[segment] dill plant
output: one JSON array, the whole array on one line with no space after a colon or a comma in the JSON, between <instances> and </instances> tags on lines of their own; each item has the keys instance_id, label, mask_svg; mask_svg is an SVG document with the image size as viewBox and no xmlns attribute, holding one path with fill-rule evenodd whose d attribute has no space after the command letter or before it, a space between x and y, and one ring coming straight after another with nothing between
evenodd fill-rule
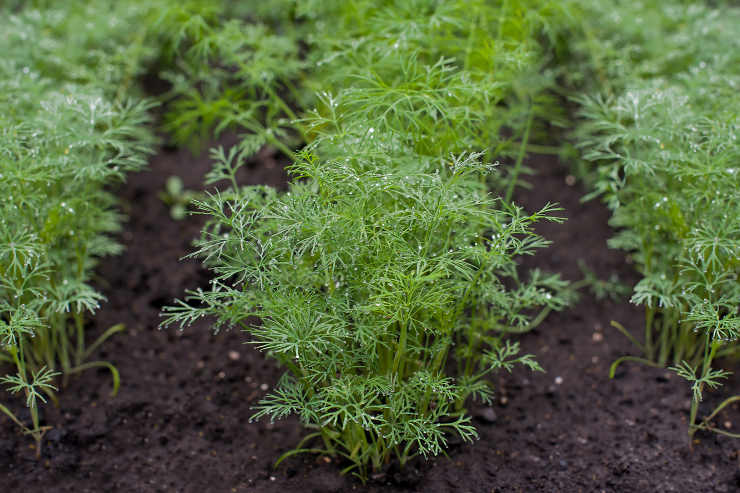
<instances>
[{"instance_id":1,"label":"dill plant","mask_svg":"<svg viewBox=\"0 0 740 493\"><path fill-rule=\"evenodd\" d=\"M286 151L293 159L290 188L282 194L269 187L240 187L235 178L238 168L269 139L281 137L267 118L241 127L250 131L237 147L213 150L214 168L206 182L226 181L228 188L195 203L197 212L209 218L193 254L215 273L211 289L194 291L164 311L164 324L188 325L200 317L213 316L214 328L239 327L249 333L254 344L287 368L276 389L258 404L254 418L296 415L313 432L282 458L300 452L320 451L346 458L350 470L363 480L395 458L403 465L413 456L443 453L449 433L471 442L477 435L464 408L468 397L488 402L492 393L488 375L518 364L540 370L532 355L522 355L509 335L528 331L554 309L561 309L569 299L565 281L536 270L523 279L517 271L518 258L548 245L531 227L538 220L560 221L552 204L532 214L486 190L494 155L504 152L502 127L520 128L506 105L515 105L515 78L538 66L541 54L533 38L541 26L529 18L518 2L448 2L318 3L296 3L297 26L310 32L308 58L315 61L315 73L303 75L304 86L317 89L314 108L289 123L306 143L301 152ZM261 97L234 106L254 104L263 105ZM247 323L252 315L259 316L260 324ZM491 27L499 38L486 37Z\"/></svg>"},{"instance_id":2,"label":"dill plant","mask_svg":"<svg viewBox=\"0 0 740 493\"><path fill-rule=\"evenodd\" d=\"M103 188L124 178L125 173L143 168L153 139L147 129L149 103L117 98L117 93L141 68L133 60L143 61L146 49L125 42L143 11L106 2L69 2L58 8L41 2L40 9L3 6L0 24L0 45L4 54L0 67L0 265L0 362L11 371L0 378L10 391L24 395L32 423L23 422L9 405L0 405L0 410L34 438L38 455L44 430L38 407L57 391L56 376L68 377L90 367L104 367L111 371L116 393L119 377L112 363L87 359L106 338L123 329L120 325L111 327L92 343L85 338L85 314L95 310L104 297L90 285L92 271L100 257L120 252L120 246L109 236L120 229L121 216L116 210L116 196ZM106 19L113 13L122 17L112 17L104 28L91 28L89 18Z\"/></svg>"},{"instance_id":3,"label":"dill plant","mask_svg":"<svg viewBox=\"0 0 740 493\"><path fill-rule=\"evenodd\" d=\"M611 224L619 230L609 245L631 251L643 278L634 288L632 302L645 307L644 336L640 338L616 322L612 323L642 351L644 358L625 356L614 363L611 374L622 360L635 360L660 366L672 365L672 369L691 382L693 395L689 428L690 437L700 428L735 435L713 427L709 420L722 408L739 397L729 398L704 420L697 421L699 403L705 388L716 388L729 372L712 367L715 358L737 354L740 323L740 260L740 146L737 141L740 78L736 67L740 66L740 9L731 6L711 7L703 4L675 1L652 6L622 2L608 6L609 15L602 16L603 2L589 2L591 20L599 16L580 49L584 59L590 59L595 78L606 85L590 89L593 95L577 98L583 120L576 135L586 159L594 162L593 196L601 196L613 211Z\"/></svg>"},{"instance_id":4,"label":"dill plant","mask_svg":"<svg viewBox=\"0 0 740 493\"><path fill-rule=\"evenodd\" d=\"M196 205L210 219L195 252L215 274L211 290L191 292L188 300L166 310L166 323L188 323L207 314L216 317L215 327L238 326L251 333L252 342L288 369L275 391L258 404L254 418L297 414L312 432L302 443L319 436L328 454L345 456L352 464L346 468L366 479L369 467L379 469L394 455L403 463L416 454L433 455L444 451L447 433L457 433L468 442L477 436L464 411L464 401L471 396L487 402L491 394L487 374L520 363L540 370L530 355L518 355L518 344L505 338L507 333L526 331L533 323L534 315L563 307L562 280L535 271L524 280L516 272L516 256L530 254L547 243L530 229L533 222L541 219L558 220L551 205L532 215L491 196L481 187L480 176L490 170L474 153L441 159L398 161L378 153L374 159L354 158L325 162L307 151L289 170L294 179L288 192L281 195L266 187L244 187L215 194ZM224 169L239 163L237 155L220 164ZM446 374L452 362L459 366L455 378ZM258 315L262 324L247 325L249 315ZM306 451L301 444L294 452Z\"/></svg>"}]
</instances>

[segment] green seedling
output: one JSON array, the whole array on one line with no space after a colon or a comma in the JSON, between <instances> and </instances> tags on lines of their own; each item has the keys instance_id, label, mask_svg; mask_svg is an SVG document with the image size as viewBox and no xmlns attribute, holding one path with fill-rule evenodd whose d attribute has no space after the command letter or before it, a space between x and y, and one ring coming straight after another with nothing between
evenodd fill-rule
<instances>
[{"instance_id":1,"label":"green seedling","mask_svg":"<svg viewBox=\"0 0 740 493\"><path fill-rule=\"evenodd\" d=\"M187 209L191 202L197 198L199 194L193 191L185 189L181 178L174 176L170 176L167 180L165 186L165 190L159 193L159 197L166 205L170 206L170 214L173 219L177 220L181 220L185 218L187 214Z\"/></svg>"}]
</instances>

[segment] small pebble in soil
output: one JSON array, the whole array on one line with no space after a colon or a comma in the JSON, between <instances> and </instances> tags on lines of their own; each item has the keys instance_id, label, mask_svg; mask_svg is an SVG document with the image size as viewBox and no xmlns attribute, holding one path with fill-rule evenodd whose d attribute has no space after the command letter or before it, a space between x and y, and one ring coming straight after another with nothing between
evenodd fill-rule
<instances>
[{"instance_id":1,"label":"small pebble in soil","mask_svg":"<svg viewBox=\"0 0 740 493\"><path fill-rule=\"evenodd\" d=\"M561 376L557 376L554 381L556 385L561 385L563 382L563 378Z\"/></svg>"},{"instance_id":2,"label":"small pebble in soil","mask_svg":"<svg viewBox=\"0 0 740 493\"><path fill-rule=\"evenodd\" d=\"M475 415L478 418L487 423L491 423L496 422L497 416L494 410L489 407L476 410Z\"/></svg>"},{"instance_id":3,"label":"small pebble in soil","mask_svg":"<svg viewBox=\"0 0 740 493\"><path fill-rule=\"evenodd\" d=\"M575 176L569 174L565 177L565 181L566 185L570 186L574 186L576 182L576 180Z\"/></svg>"},{"instance_id":4,"label":"small pebble in soil","mask_svg":"<svg viewBox=\"0 0 740 493\"><path fill-rule=\"evenodd\" d=\"M275 476L271 476L269 477L270 481L275 481L276 479L276 477Z\"/></svg>"},{"instance_id":5,"label":"small pebble in soil","mask_svg":"<svg viewBox=\"0 0 740 493\"><path fill-rule=\"evenodd\" d=\"M221 380L225 379L226 375L224 371L220 371L217 375L217 379L220 380Z\"/></svg>"},{"instance_id":6,"label":"small pebble in soil","mask_svg":"<svg viewBox=\"0 0 740 493\"><path fill-rule=\"evenodd\" d=\"M264 383L260 385L260 389L263 391L267 391L269 387L269 385L265 383Z\"/></svg>"},{"instance_id":7,"label":"small pebble in soil","mask_svg":"<svg viewBox=\"0 0 740 493\"><path fill-rule=\"evenodd\" d=\"M732 427L732 423L729 421L725 421L724 423L724 427L727 429L731 429Z\"/></svg>"},{"instance_id":8,"label":"small pebble in soil","mask_svg":"<svg viewBox=\"0 0 740 493\"><path fill-rule=\"evenodd\" d=\"M595 342L599 342L603 341L603 334L599 332L594 332L592 336L593 341Z\"/></svg>"},{"instance_id":9,"label":"small pebble in soil","mask_svg":"<svg viewBox=\"0 0 740 493\"><path fill-rule=\"evenodd\" d=\"M599 357L597 356L592 356L591 361L593 364L597 364L599 361Z\"/></svg>"},{"instance_id":10,"label":"small pebble in soil","mask_svg":"<svg viewBox=\"0 0 740 493\"><path fill-rule=\"evenodd\" d=\"M228 358L233 361L236 361L240 359L240 353L236 351L232 350L228 352Z\"/></svg>"}]
</instances>

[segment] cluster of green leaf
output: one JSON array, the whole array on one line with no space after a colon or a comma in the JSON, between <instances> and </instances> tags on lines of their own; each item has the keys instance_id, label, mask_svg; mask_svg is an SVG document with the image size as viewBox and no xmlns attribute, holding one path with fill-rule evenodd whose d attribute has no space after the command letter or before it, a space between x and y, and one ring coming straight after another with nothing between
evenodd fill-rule
<instances>
[{"instance_id":1,"label":"cluster of green leaf","mask_svg":"<svg viewBox=\"0 0 740 493\"><path fill-rule=\"evenodd\" d=\"M643 278L635 287L631 302L645 306L644 340L619 327L638 346L647 360L659 365L673 364L676 371L692 382L694 395L689 433L710 425L695 422L703 387L716 387L727 372L711 368L715 358L736 353L740 322L740 145L737 140L740 117L740 8L727 6L711 7L702 3L675 1L657 3L592 1L585 3L587 35L576 52L591 65L594 85L582 84L589 95L577 98L583 120L576 135L586 159L594 162L594 196L601 196L613 212L611 224L619 229L610 246L631 251Z\"/></svg>"},{"instance_id":2,"label":"cluster of green leaf","mask_svg":"<svg viewBox=\"0 0 740 493\"><path fill-rule=\"evenodd\" d=\"M514 186L522 169L521 162L533 134L542 134L542 126L562 123L562 111L551 90L556 74L549 64L552 51L559 45L568 12L556 1L509 0L443 1L438 0L327 2L285 0L265 6L260 2L193 1L164 9L156 31L166 46L162 76L171 83L166 126L178 141L195 145L223 129L244 130L281 150L288 157L299 143L309 143L321 132L345 134L347 122L374 121L373 128L392 131L402 139L417 139L415 150L424 154L481 149L487 159L517 162L497 173L497 186ZM331 119L339 111L344 121L338 122L342 128L328 128L322 119ZM308 126L301 116L314 105Z\"/></svg>"},{"instance_id":3,"label":"cluster of green leaf","mask_svg":"<svg viewBox=\"0 0 740 493\"><path fill-rule=\"evenodd\" d=\"M116 369L107 362L85 362L100 342L122 328L115 325L92 344L86 344L84 314L95 310L104 297L90 285L91 272L100 257L120 252L120 247L109 235L119 230L121 217L115 208L117 197L103 188L124 178L125 173L143 168L153 139L146 128L148 104L122 99L119 93L138 72L145 52L127 41L143 10L116 2L37 2L39 7L6 5L0 9L0 122L0 363L15 370L0 379L12 392L24 394L31 416L31 424L24 422L8 406L0 405L0 409L36 440L39 446L44 429L39 420L38 405L57 390L53 379L61 372L65 377L93 366L108 367L114 374L114 388L119 384ZM92 23L104 21L104 28Z\"/></svg>"},{"instance_id":4,"label":"cluster of green leaf","mask_svg":"<svg viewBox=\"0 0 740 493\"><path fill-rule=\"evenodd\" d=\"M301 56L304 33L301 25L296 23L293 1L243 2L200 0L181 2L160 0L149 33L160 45L159 61L160 75L170 86L163 99L167 104L164 125L177 143L196 148L225 129L237 129L258 135L291 156L287 141L291 146L297 142L291 121L296 118L293 108L303 106L308 95L302 83L305 63Z\"/></svg>"},{"instance_id":5,"label":"cluster of green leaf","mask_svg":"<svg viewBox=\"0 0 740 493\"><path fill-rule=\"evenodd\" d=\"M390 132L413 145L416 152L427 155L476 149L484 150L487 161L516 154L533 117L546 115L549 122L558 114L544 90L553 83L551 71L545 69L549 46L556 42L562 17L566 15L557 2L504 1L452 1L372 2L353 2L349 8L342 2L310 2L303 6L303 15L313 20L311 55L319 75L313 81L316 91L331 94L334 108L324 98L315 110L319 115L329 117L338 110L343 116L338 128L328 128L333 134L352 131L347 124L366 120L374 128ZM539 39L547 37L552 43L544 43ZM326 124L317 130L327 130Z\"/></svg>"},{"instance_id":6,"label":"cluster of green leaf","mask_svg":"<svg viewBox=\"0 0 740 493\"><path fill-rule=\"evenodd\" d=\"M238 169L265 143L285 137L272 116L263 114L255 125L237 124L250 132L234 149L213 149L215 165L207 183L225 180L231 187L196 203L197 211L210 217L194 252L215 274L211 289L196 291L165 311L165 322L186 325L203 316L215 317L215 327L238 326L250 333L253 342L288 369L274 391L259 403L255 417L296 414L312 432L292 453L318 450L303 446L320 437L326 452L347 458L350 470L363 479L395 457L403 464L416 455L443 453L449 432L469 441L477 436L464 407L467 399L490 400L490 373L519 364L540 369L530 355L519 355L518 345L506 336L536 326L551 309L561 309L569 298L560 277L534 271L525 279L517 273L517 257L533 254L548 243L531 230L537 220L559 221L551 204L533 214L489 193L486 184L496 157L510 144L519 156L530 132L540 91L521 84L541 67L544 59L538 38L556 4L537 2L297 2L290 15L304 33L314 71L309 76L304 65L303 85L316 88L315 109L288 123L307 145L301 152L286 151L293 159L290 189L282 194L268 187L240 187L235 178ZM257 99L237 102L237 108L283 106L261 85ZM223 67L228 76L237 78L238 63ZM245 77L236 81L252 88L256 81ZM240 57L261 58L248 50L239 50ZM248 322L254 314L262 321L255 326Z\"/></svg>"},{"instance_id":7,"label":"cluster of green leaf","mask_svg":"<svg viewBox=\"0 0 740 493\"><path fill-rule=\"evenodd\" d=\"M539 369L529 355L517 356L517 345L503 338L506 333L526 331L552 309L563 307L562 280L534 271L526 281L517 275L515 259L547 244L529 228L536 219L551 218L552 206L530 215L484 192L479 177L490 169L474 154L422 161L413 154L404 159L379 152L377 156L325 161L307 153L290 168L295 179L285 195L261 186L232 189L197 204L200 212L212 216L195 253L216 273L211 290L190 293L189 301L167 309L167 322L189 323L207 314L216 317L216 326L239 326L250 332L254 343L289 369L274 392L259 404L257 416L268 415L275 419L295 412L324 439L328 453L346 456L363 479L369 465L379 468L395 453L402 463L417 453L436 454L444 449L446 431L455 431L468 440L477 435L463 412L464 401L471 395L486 401L491 394L485 375L518 362ZM239 157L221 154L222 167L239 165ZM447 377L448 359L458 363L457 378ZM261 325L246 325L249 315L259 315Z\"/></svg>"}]
</instances>

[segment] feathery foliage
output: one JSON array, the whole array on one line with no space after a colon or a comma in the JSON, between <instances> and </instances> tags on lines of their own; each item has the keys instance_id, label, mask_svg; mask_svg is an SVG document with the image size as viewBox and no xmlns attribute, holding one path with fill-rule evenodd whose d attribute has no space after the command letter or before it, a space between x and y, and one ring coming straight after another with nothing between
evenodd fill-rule
<instances>
[{"instance_id":1,"label":"feathery foliage","mask_svg":"<svg viewBox=\"0 0 740 493\"><path fill-rule=\"evenodd\" d=\"M589 37L576 49L589 61L600 87L588 87L590 95L578 98L583 119L576 136L587 160L594 161L594 196L601 196L613 211L612 223L619 231L609 244L631 252L644 278L635 286L631 302L645 306L645 329L643 342L637 342L647 360L662 365L673 364L676 372L693 382L693 400L689 434L707 425L696 423L697 407L705 387L715 388L726 372L712 369L713 358L736 353L740 322L740 167L740 145L737 140L740 114L740 9L734 6L712 7L692 2L674 1L651 5L629 2L608 3L596 1L586 4Z\"/></svg>"},{"instance_id":2,"label":"feathery foliage","mask_svg":"<svg viewBox=\"0 0 740 493\"><path fill-rule=\"evenodd\" d=\"M292 155L285 143L298 144L291 120L296 118L293 108L301 106L306 96L305 88L297 83L303 76L305 63L300 55L303 30L295 23L293 2L242 2L193 0L186 2L162 2L151 31L164 47L160 56L161 76L172 85L164 97L168 110L165 116L165 126L176 142L198 149L213 133L218 134L225 129L245 130L282 149L288 155Z\"/></svg>"},{"instance_id":3,"label":"feathery foliage","mask_svg":"<svg viewBox=\"0 0 740 493\"><path fill-rule=\"evenodd\" d=\"M0 46L4 55L0 67L0 362L13 365L17 374L0 377L12 393L23 393L31 413L32 424L23 423L6 405L0 409L36 439L38 454L44 429L39 422L38 405L56 390L54 379L60 372L67 376L94 366L108 367L114 375L114 392L118 385L117 371L108 362L84 362L100 342L122 328L115 325L91 345L86 345L83 314L94 311L104 297L90 285L91 272L100 257L120 252L120 247L109 235L119 230L121 218L115 207L117 198L103 188L124 178L125 173L143 168L152 139L146 127L148 103L116 97L139 68L136 56L145 56L139 47L125 43L140 12L113 2L79 2L53 6L40 2L44 9L3 7L0 25ZM90 29L90 18L110 20L105 28Z\"/></svg>"},{"instance_id":4,"label":"feathery foliage","mask_svg":"<svg viewBox=\"0 0 740 493\"><path fill-rule=\"evenodd\" d=\"M555 220L552 205L532 215L491 196L481 188L480 176L490 171L477 154L469 154L417 163L361 158L325 162L307 152L289 169L294 178L289 191L282 195L263 187L243 187L212 195L208 200L197 203L198 211L211 217L195 252L215 274L211 290L191 292L188 300L166 310L166 323L188 323L207 315L214 316L218 326L241 326L251 334L253 343L287 367L288 371L272 394L260 403L256 416L276 418L295 413L324 439L328 452L346 457L362 478L367 477L367 465L379 468L395 453L402 463L417 454L439 454L444 448L446 432L456 432L466 441L477 436L462 408L469 395L486 401L492 394L485 375L518 362L539 370L530 355L518 355L518 346L504 337L508 333L526 331L533 323L533 314L561 308L565 301L559 294L565 284L556 277L534 272L525 281L517 275L515 258L547 245L545 241L531 231L531 223L541 219ZM446 375L448 360L458 363L458 379ZM261 325L245 325L249 315L259 315Z\"/></svg>"},{"instance_id":5,"label":"feathery foliage","mask_svg":"<svg viewBox=\"0 0 740 493\"><path fill-rule=\"evenodd\" d=\"M158 28L168 47L170 66L162 75L171 82L167 126L178 141L198 145L213 131L240 130L259 137L292 158L294 149L323 133L340 134L356 131L347 125L367 120L376 131L391 131L402 140L413 140L415 151L429 155L476 150L485 151L485 161L497 159L507 164L495 175L497 187L513 186L523 169L521 162L532 136L539 133L545 118L548 124L560 124L562 112L551 92L556 72L548 65L553 50L561 44L562 28L569 12L559 2L522 0L490 1L392 1L325 2L284 0L266 6L259 2L212 2L192 1L165 9ZM338 113L342 118L339 128L329 128L326 123Z\"/></svg>"}]
</instances>

